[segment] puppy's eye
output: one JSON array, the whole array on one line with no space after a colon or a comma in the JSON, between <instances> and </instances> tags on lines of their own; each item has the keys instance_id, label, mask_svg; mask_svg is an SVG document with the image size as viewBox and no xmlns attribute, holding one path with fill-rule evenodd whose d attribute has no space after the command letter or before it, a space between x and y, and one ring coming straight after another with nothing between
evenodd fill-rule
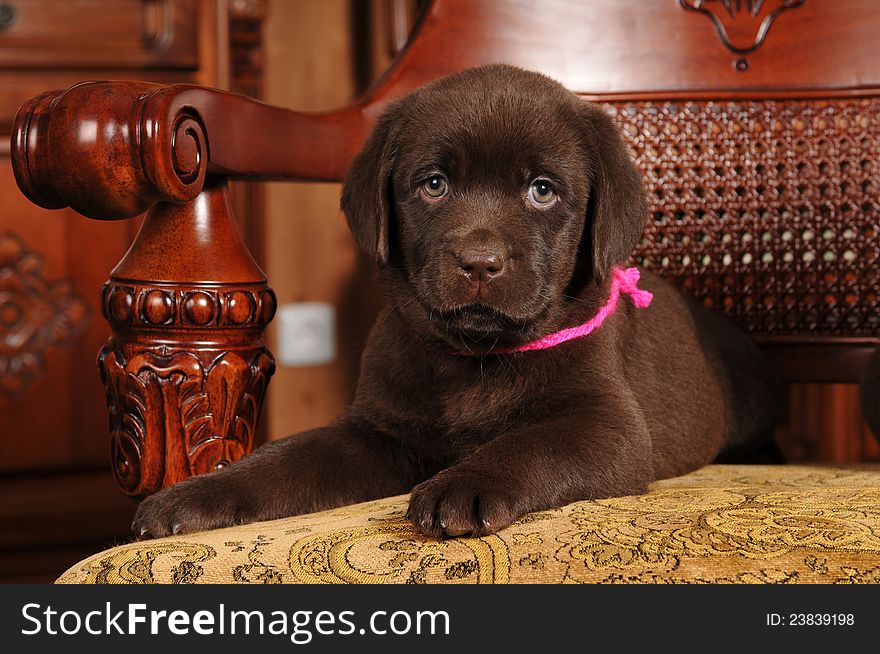
<instances>
[{"instance_id":1,"label":"puppy's eye","mask_svg":"<svg viewBox=\"0 0 880 654\"><path fill-rule=\"evenodd\" d=\"M432 198L440 198L446 195L448 191L448 184L445 178L441 175L433 175L422 184L422 189L426 195Z\"/></svg>"},{"instance_id":2,"label":"puppy's eye","mask_svg":"<svg viewBox=\"0 0 880 654\"><path fill-rule=\"evenodd\" d=\"M528 199L535 205L539 207L543 207L553 202L556 197L556 195L549 181L541 179L534 181L528 192Z\"/></svg>"}]
</instances>

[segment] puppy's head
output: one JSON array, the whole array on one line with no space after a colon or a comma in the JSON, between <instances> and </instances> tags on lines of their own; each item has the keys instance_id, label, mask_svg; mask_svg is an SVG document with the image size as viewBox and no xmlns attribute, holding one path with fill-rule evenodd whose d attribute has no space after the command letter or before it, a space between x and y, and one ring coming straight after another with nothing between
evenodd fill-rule
<instances>
[{"instance_id":1,"label":"puppy's head","mask_svg":"<svg viewBox=\"0 0 880 654\"><path fill-rule=\"evenodd\" d=\"M612 121L600 108L587 104L550 78L509 66L495 65L461 72L426 85L388 108L350 167L343 185L342 206L357 243L385 269L392 299L410 322L457 347L511 346L539 337L553 326L568 302L591 282L602 282L613 265L627 258L642 233L647 213L641 180Z\"/></svg>"}]
</instances>

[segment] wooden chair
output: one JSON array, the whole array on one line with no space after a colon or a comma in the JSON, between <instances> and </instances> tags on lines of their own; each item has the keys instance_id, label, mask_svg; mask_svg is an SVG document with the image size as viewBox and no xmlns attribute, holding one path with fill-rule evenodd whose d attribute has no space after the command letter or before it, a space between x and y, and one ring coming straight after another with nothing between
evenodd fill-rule
<instances>
[{"instance_id":1,"label":"wooden chair","mask_svg":"<svg viewBox=\"0 0 880 654\"><path fill-rule=\"evenodd\" d=\"M436 0L427 7L406 49L379 83L355 105L335 113L309 115L268 106L242 96L189 85L162 87L146 83L92 82L38 96L22 107L15 121L13 155L17 182L31 201L48 208L69 206L92 219L124 219L148 211L141 232L102 290L103 308L114 334L98 358L110 408L114 473L124 493L143 496L186 477L222 466L248 452L273 361L260 336L275 312L275 296L235 232L226 195L226 180L340 180L378 114L393 99L431 79L466 67L501 61L545 72L590 100L601 102L618 122L645 177L651 216L634 258L752 333L787 382L859 382L877 343L879 323L877 230L880 219L880 67L875 52L880 33L880 5L870 0L833 3L814 0L723 1L547 3L539 8L515 3Z\"/></svg>"}]
</instances>

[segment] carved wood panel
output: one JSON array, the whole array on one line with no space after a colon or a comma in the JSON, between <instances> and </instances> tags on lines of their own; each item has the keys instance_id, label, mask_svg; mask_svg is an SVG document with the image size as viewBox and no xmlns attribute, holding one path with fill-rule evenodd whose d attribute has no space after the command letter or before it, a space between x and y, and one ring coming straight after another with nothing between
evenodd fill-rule
<instances>
[{"instance_id":1,"label":"carved wood panel","mask_svg":"<svg viewBox=\"0 0 880 654\"><path fill-rule=\"evenodd\" d=\"M254 447L255 431L264 394L274 368L274 361L262 346L238 352L213 348L170 348L163 346L147 349L113 340L100 353L99 364L107 392L110 415L111 457L114 474L121 488L130 495L151 492L197 474L202 474L223 467L247 454Z\"/></svg>"},{"instance_id":2,"label":"carved wood panel","mask_svg":"<svg viewBox=\"0 0 880 654\"><path fill-rule=\"evenodd\" d=\"M721 42L730 51L739 55L748 55L759 49L763 44L775 21L786 11L804 6L805 0L678 0L684 9L703 14L711 20Z\"/></svg>"},{"instance_id":3,"label":"carved wood panel","mask_svg":"<svg viewBox=\"0 0 880 654\"><path fill-rule=\"evenodd\" d=\"M211 181L195 201L185 205L159 203L149 211L134 243L111 274L101 293L102 312L113 332L98 358L110 415L111 468L122 490L129 495L146 495L193 475L209 472L241 458L254 447L262 400L276 365L261 336L274 315L278 301L242 242L232 221L226 184ZM156 259L158 241L174 246L158 267Z\"/></svg>"},{"instance_id":4,"label":"carved wood panel","mask_svg":"<svg viewBox=\"0 0 880 654\"><path fill-rule=\"evenodd\" d=\"M253 448L262 400L275 366L258 335L271 320L277 307L274 294L264 283L243 285L138 283L110 281L102 289L102 311L117 335L102 348L98 360L110 414L111 458L114 474L123 491L132 494L151 492L196 474L206 473L240 458ZM228 342L228 329L238 336Z\"/></svg>"},{"instance_id":5,"label":"carved wood panel","mask_svg":"<svg viewBox=\"0 0 880 654\"><path fill-rule=\"evenodd\" d=\"M24 391L34 379L46 373L45 354L47 348L55 346L69 346L75 337L84 330L90 318L90 312L86 303L73 288L69 279L47 280L44 274L44 257L30 250L18 236L10 232L0 233L0 392L12 399Z\"/></svg>"},{"instance_id":6,"label":"carved wood panel","mask_svg":"<svg viewBox=\"0 0 880 654\"><path fill-rule=\"evenodd\" d=\"M0 389L0 525L0 578L48 582L85 555L130 536L129 527L135 504L119 492L107 463L111 449L106 398L95 357L110 334L110 327L102 317L101 286L134 238L139 221L103 223L86 219L70 210L47 211L30 203L16 186L9 161L9 129L18 106L27 99L50 89L66 88L85 79L139 79L164 84L183 82L221 87L229 83L228 31L220 26L230 2L205 0L29 0L2 4L16 7L9 25L0 22L0 233L13 236L42 263L41 275L48 288L64 281L88 310L77 331L71 328L68 347L59 342L43 350L43 369L13 397ZM200 442L199 463L223 443L207 438L207 431L223 433L222 409L211 405L212 418L190 421L194 442ZM212 375L210 364L219 354L204 363L206 384L225 388L232 376L219 372L229 364L223 362ZM8 326L0 325L0 352L12 337ZM5 305L1 319L9 323L18 312ZM250 205L236 216L249 228ZM193 418L206 406L196 400L190 406ZM232 434L247 433L240 420ZM8 277L4 277L2 292L9 293ZM246 352L238 351L247 365L251 361Z\"/></svg>"}]
</instances>

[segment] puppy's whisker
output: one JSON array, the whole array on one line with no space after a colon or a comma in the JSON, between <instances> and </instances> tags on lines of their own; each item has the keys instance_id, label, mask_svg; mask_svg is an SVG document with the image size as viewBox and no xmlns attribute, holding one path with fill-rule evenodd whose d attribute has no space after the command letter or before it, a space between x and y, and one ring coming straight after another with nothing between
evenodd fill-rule
<instances>
[{"instance_id":1,"label":"puppy's whisker","mask_svg":"<svg viewBox=\"0 0 880 654\"><path fill-rule=\"evenodd\" d=\"M595 305L595 300L589 300L573 296L563 294L559 296L565 300L572 302L577 303L588 305Z\"/></svg>"},{"instance_id":2,"label":"puppy's whisker","mask_svg":"<svg viewBox=\"0 0 880 654\"><path fill-rule=\"evenodd\" d=\"M513 359L514 358L507 354L502 354L501 356L502 360L507 364L510 369L516 376L520 377L522 376L519 370L514 366Z\"/></svg>"},{"instance_id":3,"label":"puppy's whisker","mask_svg":"<svg viewBox=\"0 0 880 654\"><path fill-rule=\"evenodd\" d=\"M383 325L395 310L399 311L411 303L419 297L416 291L412 291L408 296L405 296L405 302L399 302L396 301L384 311L383 315L378 318L376 325L379 326Z\"/></svg>"}]
</instances>

